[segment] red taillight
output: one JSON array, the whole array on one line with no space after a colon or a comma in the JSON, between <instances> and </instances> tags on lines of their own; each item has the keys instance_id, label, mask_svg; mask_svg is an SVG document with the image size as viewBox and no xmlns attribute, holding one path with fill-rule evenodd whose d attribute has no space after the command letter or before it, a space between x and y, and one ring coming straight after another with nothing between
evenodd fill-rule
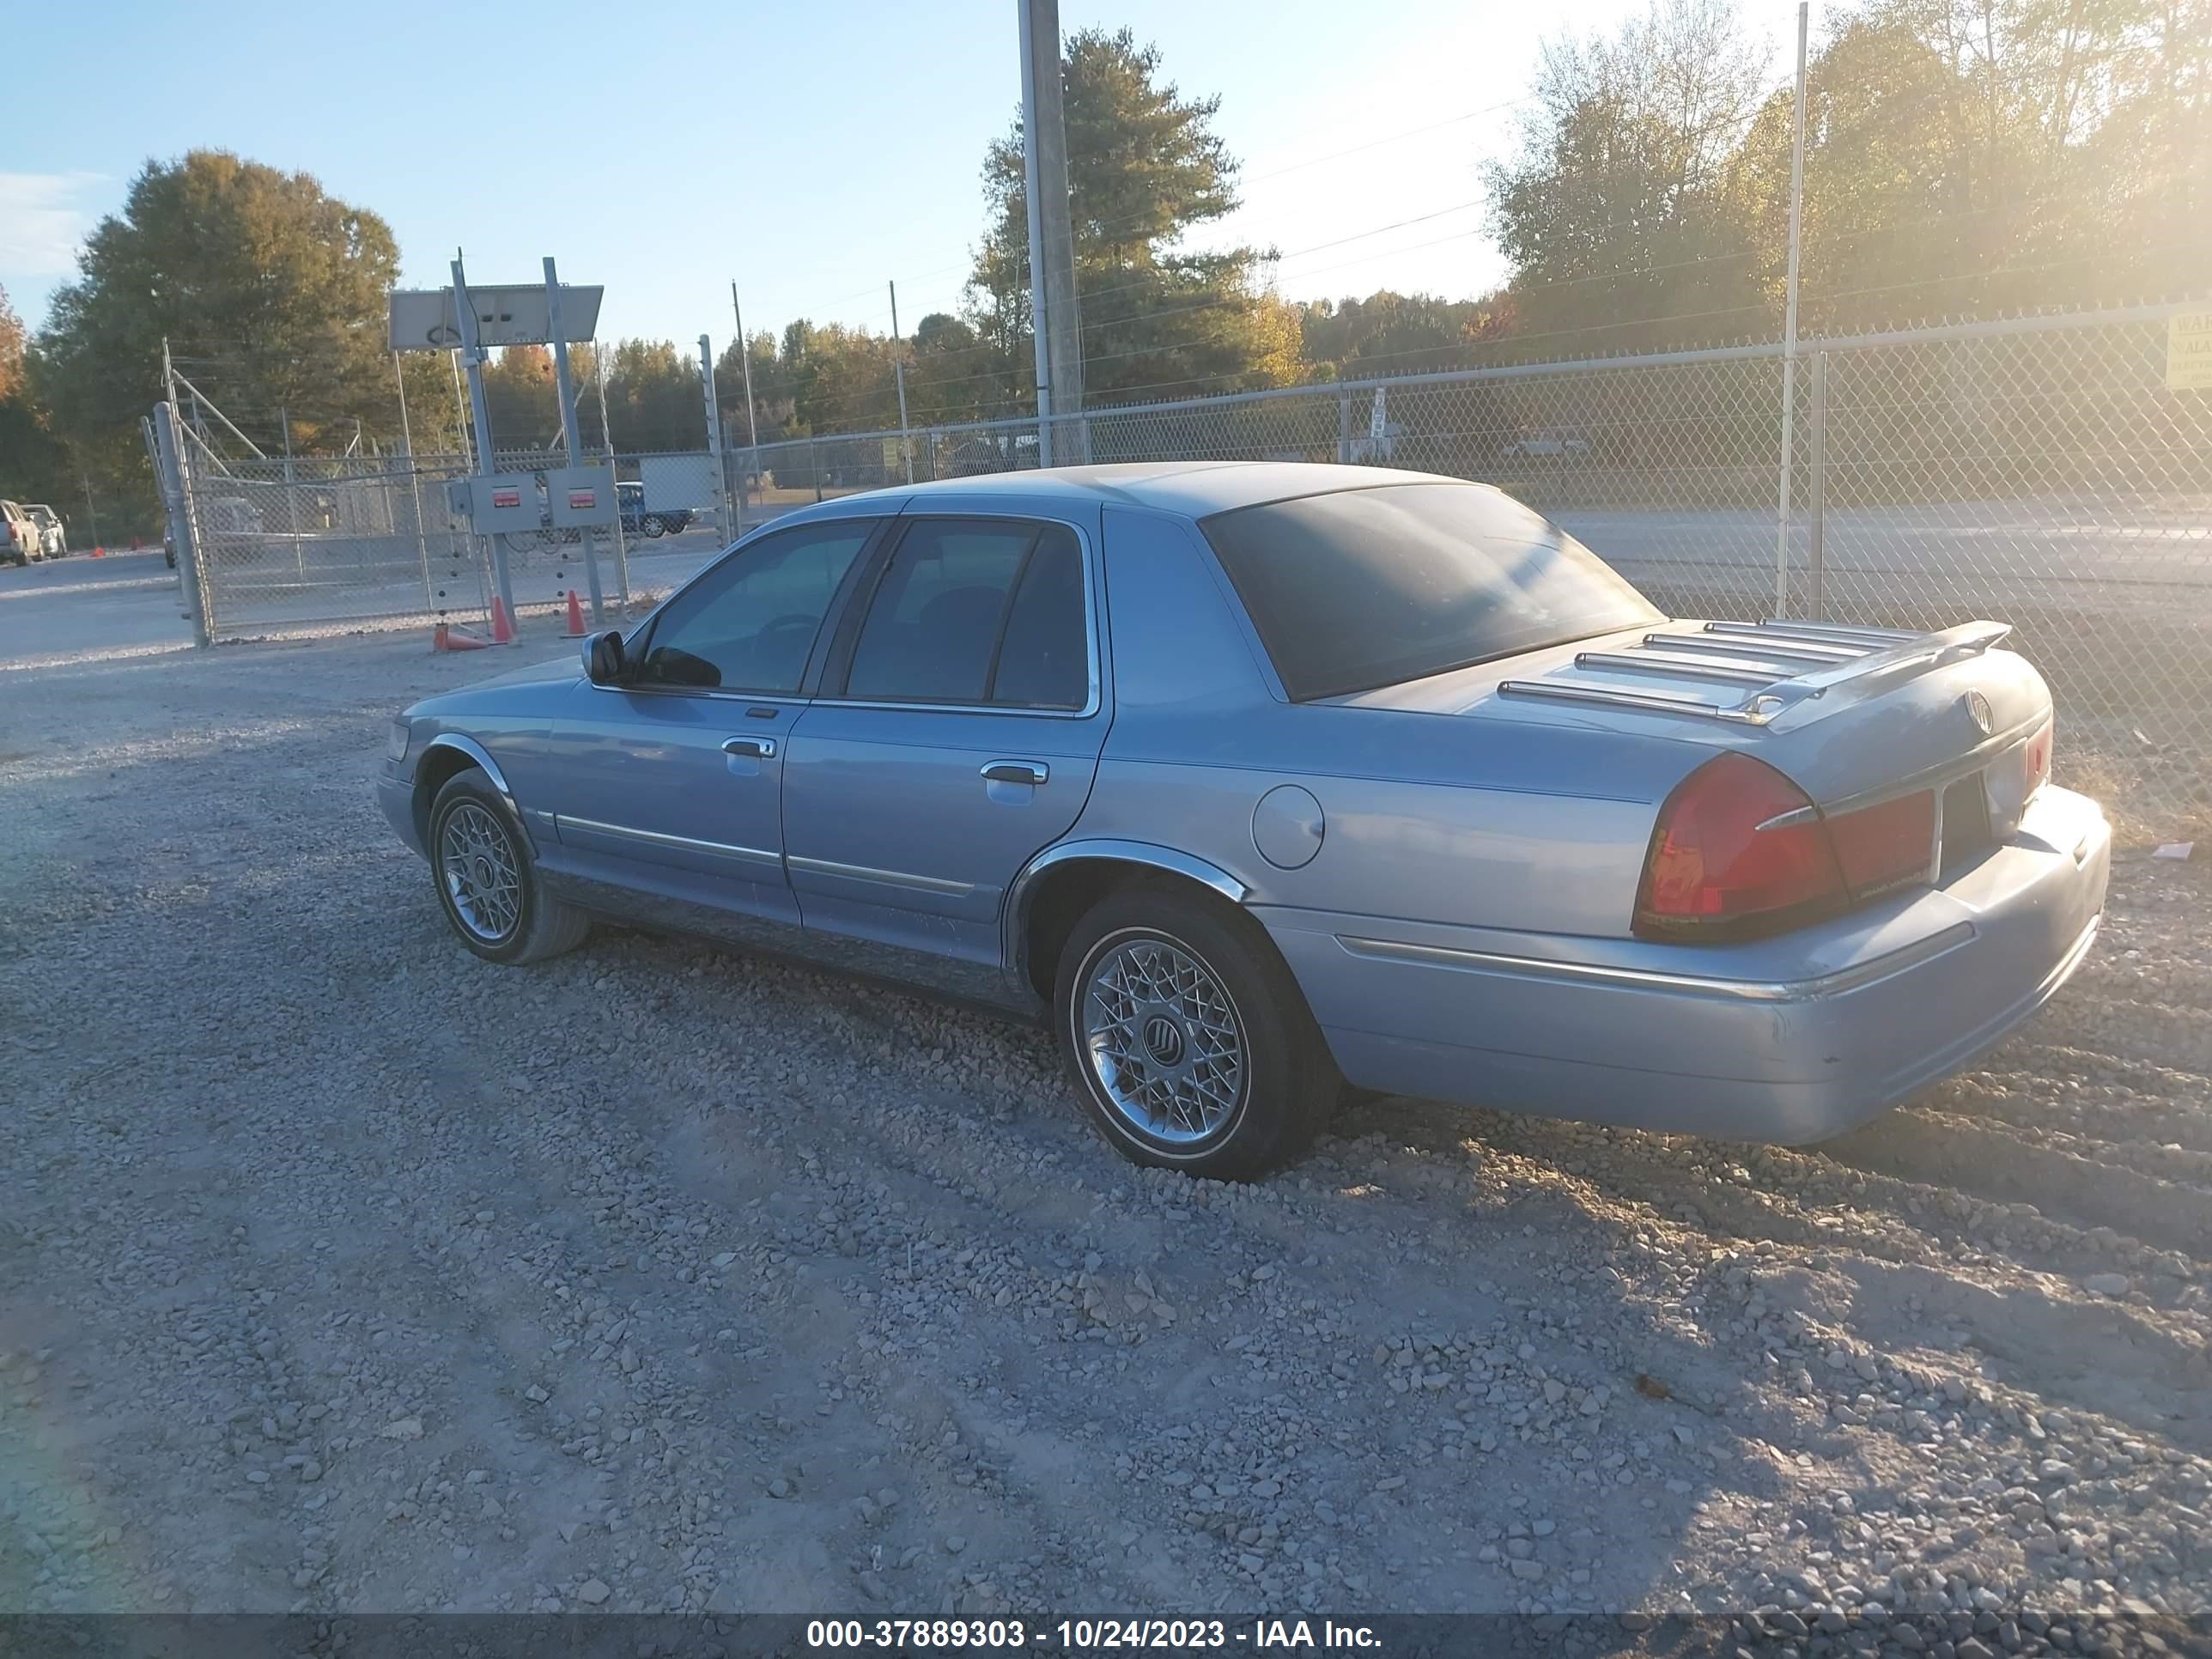
<instances>
[{"instance_id":1,"label":"red taillight","mask_svg":"<svg viewBox=\"0 0 2212 1659\"><path fill-rule=\"evenodd\" d=\"M1931 790L1912 794L1826 819L1842 874L1854 900L1862 902L1880 894L1927 878L1935 856L1936 796Z\"/></svg>"},{"instance_id":2,"label":"red taillight","mask_svg":"<svg viewBox=\"0 0 2212 1659\"><path fill-rule=\"evenodd\" d=\"M1639 937L1719 941L1772 933L1842 911L1849 902L1845 881L1826 830L1808 797L1779 771L1747 755L1729 751L1706 763L1677 787L1661 811L1648 855L1633 925Z\"/></svg>"},{"instance_id":3,"label":"red taillight","mask_svg":"<svg viewBox=\"0 0 2212 1659\"><path fill-rule=\"evenodd\" d=\"M1738 751L1707 762L1678 786L1662 809L1648 855L1632 929L1639 937L1720 942L1760 937L1822 920L1887 892L1927 878L1936 855L1936 795L1929 789L1832 817L1823 817L1802 791L1774 768Z\"/></svg>"},{"instance_id":4,"label":"red taillight","mask_svg":"<svg viewBox=\"0 0 2212 1659\"><path fill-rule=\"evenodd\" d=\"M2052 763L2054 744L2054 720L2047 718L2045 722L2027 741L2023 749L2023 757L2026 777L2023 800L2032 797L2049 779Z\"/></svg>"}]
</instances>

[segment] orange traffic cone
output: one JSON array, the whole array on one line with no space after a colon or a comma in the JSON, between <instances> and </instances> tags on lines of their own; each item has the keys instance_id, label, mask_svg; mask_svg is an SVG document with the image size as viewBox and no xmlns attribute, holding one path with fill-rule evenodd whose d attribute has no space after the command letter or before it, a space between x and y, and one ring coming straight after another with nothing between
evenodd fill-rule
<instances>
[{"instance_id":1,"label":"orange traffic cone","mask_svg":"<svg viewBox=\"0 0 2212 1659\"><path fill-rule=\"evenodd\" d=\"M514 643L516 640L515 630L502 599L494 595L491 611L492 645L506 645Z\"/></svg>"},{"instance_id":2,"label":"orange traffic cone","mask_svg":"<svg viewBox=\"0 0 2212 1659\"><path fill-rule=\"evenodd\" d=\"M567 632L569 638L581 638L586 631L583 615L577 592L572 588L567 592Z\"/></svg>"},{"instance_id":3,"label":"orange traffic cone","mask_svg":"<svg viewBox=\"0 0 2212 1659\"><path fill-rule=\"evenodd\" d=\"M104 546L95 545L89 554L92 558L102 558L106 556Z\"/></svg>"},{"instance_id":4,"label":"orange traffic cone","mask_svg":"<svg viewBox=\"0 0 2212 1659\"><path fill-rule=\"evenodd\" d=\"M462 651L487 648L489 642L475 636L465 629L453 627L443 622L436 624L434 633L433 647L434 652Z\"/></svg>"}]
</instances>

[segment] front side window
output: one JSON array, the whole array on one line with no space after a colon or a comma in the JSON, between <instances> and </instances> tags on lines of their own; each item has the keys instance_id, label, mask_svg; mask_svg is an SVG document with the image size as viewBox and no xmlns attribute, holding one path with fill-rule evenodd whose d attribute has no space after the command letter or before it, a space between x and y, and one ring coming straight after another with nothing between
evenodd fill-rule
<instances>
[{"instance_id":1,"label":"front side window","mask_svg":"<svg viewBox=\"0 0 2212 1659\"><path fill-rule=\"evenodd\" d=\"M1073 709L1086 702L1089 680L1082 558L1076 538L1065 526L1023 521L923 520L908 529L878 584L855 647L845 693L853 699Z\"/></svg>"},{"instance_id":2,"label":"front side window","mask_svg":"<svg viewBox=\"0 0 2212 1659\"><path fill-rule=\"evenodd\" d=\"M657 688L721 689L786 695L798 691L815 641L837 589L874 527L874 520L842 520L769 536L732 555L672 602L653 625L635 684Z\"/></svg>"},{"instance_id":3,"label":"front side window","mask_svg":"<svg viewBox=\"0 0 2212 1659\"><path fill-rule=\"evenodd\" d=\"M1480 486L1442 483L1352 489L1236 509L1203 520L1201 528L1221 560L1292 701L1340 696L1419 678L1500 657L1658 621L1661 613L1579 543L1508 496Z\"/></svg>"}]
</instances>

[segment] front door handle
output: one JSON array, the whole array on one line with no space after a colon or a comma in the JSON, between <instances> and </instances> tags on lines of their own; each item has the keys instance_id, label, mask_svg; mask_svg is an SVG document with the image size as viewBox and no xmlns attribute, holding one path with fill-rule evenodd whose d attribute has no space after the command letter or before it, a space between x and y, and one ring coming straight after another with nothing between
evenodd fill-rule
<instances>
[{"instance_id":1,"label":"front door handle","mask_svg":"<svg viewBox=\"0 0 2212 1659\"><path fill-rule=\"evenodd\" d=\"M730 756L765 759L774 757L777 751L776 742L772 738L736 735L726 739L720 744L724 753Z\"/></svg>"},{"instance_id":2,"label":"front door handle","mask_svg":"<svg viewBox=\"0 0 2212 1659\"><path fill-rule=\"evenodd\" d=\"M1044 763L1023 761L1000 760L988 763L981 769L981 775L988 781L1042 786L1048 779L1048 769Z\"/></svg>"}]
</instances>

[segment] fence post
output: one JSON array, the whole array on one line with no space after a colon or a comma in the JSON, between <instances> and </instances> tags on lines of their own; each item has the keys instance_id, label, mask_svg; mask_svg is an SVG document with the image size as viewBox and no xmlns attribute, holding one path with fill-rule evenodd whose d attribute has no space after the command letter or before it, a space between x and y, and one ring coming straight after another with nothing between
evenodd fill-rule
<instances>
[{"instance_id":1,"label":"fence post","mask_svg":"<svg viewBox=\"0 0 2212 1659\"><path fill-rule=\"evenodd\" d=\"M1339 392L1339 426L1337 459L1340 465L1350 465L1352 459L1352 398L1349 391Z\"/></svg>"},{"instance_id":2,"label":"fence post","mask_svg":"<svg viewBox=\"0 0 2212 1659\"><path fill-rule=\"evenodd\" d=\"M572 468L581 465L584 455L563 318L561 290L554 258L544 256L544 267L556 364L557 386L568 463ZM586 570L593 627L605 626L605 601L598 562L595 528L587 525L579 530ZM619 520L619 492L614 505Z\"/></svg>"},{"instance_id":3,"label":"fence post","mask_svg":"<svg viewBox=\"0 0 2212 1659\"><path fill-rule=\"evenodd\" d=\"M615 557L617 616L627 617L631 602L627 565L627 538L622 518L619 464L611 447L605 453L610 471L617 478L617 510L612 538ZM603 422L603 441L606 434Z\"/></svg>"},{"instance_id":4,"label":"fence post","mask_svg":"<svg viewBox=\"0 0 2212 1659\"><path fill-rule=\"evenodd\" d=\"M173 403L155 404L153 426L161 462L167 516L187 590L192 595L195 641L202 647L211 644L207 584L204 578L192 525L190 489L185 476L177 418Z\"/></svg>"},{"instance_id":5,"label":"fence post","mask_svg":"<svg viewBox=\"0 0 2212 1659\"><path fill-rule=\"evenodd\" d=\"M1810 537L1808 572L1808 604L1814 620L1826 620L1824 586L1824 523L1825 499L1827 353L1824 350L1814 352L1811 363L1810 408L1809 501Z\"/></svg>"},{"instance_id":6,"label":"fence post","mask_svg":"<svg viewBox=\"0 0 2212 1659\"><path fill-rule=\"evenodd\" d=\"M813 477L817 502L822 501L824 497L817 446L810 435L808 445L810 468Z\"/></svg>"}]
</instances>

